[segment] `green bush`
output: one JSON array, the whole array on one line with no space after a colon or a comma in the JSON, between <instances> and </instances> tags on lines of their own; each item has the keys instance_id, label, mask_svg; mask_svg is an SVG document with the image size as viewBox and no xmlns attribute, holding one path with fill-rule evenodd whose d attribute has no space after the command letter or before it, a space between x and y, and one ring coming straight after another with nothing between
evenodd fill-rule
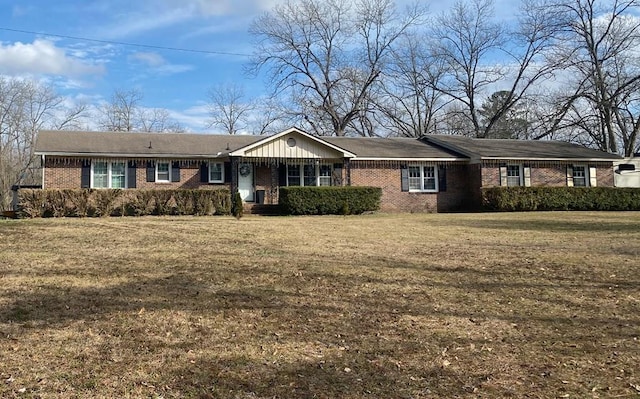
<instances>
[{"instance_id":1,"label":"green bush","mask_svg":"<svg viewBox=\"0 0 640 399\"><path fill-rule=\"evenodd\" d=\"M243 216L244 210L243 202L240 193L236 191L233 196L232 201L231 210L231 214L238 219L239 219Z\"/></svg>"},{"instance_id":2,"label":"green bush","mask_svg":"<svg viewBox=\"0 0 640 399\"><path fill-rule=\"evenodd\" d=\"M375 211L379 209L382 192L381 188L375 187L332 186L330 187L280 187L280 193L279 202L283 212L287 214L298 215L352 214L359 214L370 211Z\"/></svg>"},{"instance_id":3,"label":"green bush","mask_svg":"<svg viewBox=\"0 0 640 399\"><path fill-rule=\"evenodd\" d=\"M208 190L118 190L78 189L58 190L20 189L19 193L18 216L23 217L33 218L42 217L82 217L119 216L170 215L174 214L187 215L230 215L230 194L228 189Z\"/></svg>"},{"instance_id":4,"label":"green bush","mask_svg":"<svg viewBox=\"0 0 640 399\"><path fill-rule=\"evenodd\" d=\"M569 210L592 211L600 210L605 211L617 211L640 210L640 189L632 188L597 187L586 188L578 187L494 187L482 190L483 209L493 211L546 211Z\"/></svg>"}]
</instances>

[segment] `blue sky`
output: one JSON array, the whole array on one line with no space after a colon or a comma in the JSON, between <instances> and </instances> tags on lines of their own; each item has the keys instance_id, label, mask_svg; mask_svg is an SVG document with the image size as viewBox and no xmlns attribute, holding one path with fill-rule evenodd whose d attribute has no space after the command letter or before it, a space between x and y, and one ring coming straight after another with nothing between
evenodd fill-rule
<instances>
[{"instance_id":1,"label":"blue sky","mask_svg":"<svg viewBox=\"0 0 640 399\"><path fill-rule=\"evenodd\" d=\"M144 94L143 106L169 109L172 115L190 130L203 132L206 121L205 103L207 90L216 84L230 82L241 83L250 96L259 96L264 90L264 82L259 78L253 80L244 74L243 67L252 51L251 40L247 30L254 18L285 0L0 0L0 75L33 78L53 84L58 92L72 101L87 101L94 104L109 98L114 89L137 88ZM430 12L436 13L452 5L453 1L433 1ZM514 3L507 0L496 1L496 12L507 13L514 8L503 6ZM112 42L141 44L154 47L129 46ZM164 48L196 50L201 52L177 51ZM75 38L97 39L104 42L80 40ZM77 38L62 37L53 35L70 36Z\"/></svg>"}]
</instances>

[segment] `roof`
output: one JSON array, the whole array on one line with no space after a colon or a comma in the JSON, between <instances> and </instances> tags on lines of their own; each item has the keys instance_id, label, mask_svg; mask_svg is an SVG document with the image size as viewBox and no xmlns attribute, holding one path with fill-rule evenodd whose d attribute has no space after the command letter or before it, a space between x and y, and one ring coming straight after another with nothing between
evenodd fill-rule
<instances>
[{"instance_id":1,"label":"roof","mask_svg":"<svg viewBox=\"0 0 640 399\"><path fill-rule=\"evenodd\" d=\"M106 156L139 157L206 158L225 156L230 152L251 144L263 138L259 136L197 134L175 133L99 132L75 131L40 131L36 142L35 149L36 154L75 156Z\"/></svg>"},{"instance_id":2,"label":"roof","mask_svg":"<svg viewBox=\"0 0 640 399\"><path fill-rule=\"evenodd\" d=\"M476 160L546 160L617 161L622 159L620 156L564 142L554 141L531 141L500 139L478 139L461 136L441 135L428 135L421 139L403 138L339 137L312 137L318 143L333 149L342 151L345 156L358 160L436 160L441 161ZM248 149L277 138L286 133L296 132L306 137L306 133L294 128L272 136L223 135L207 134L66 131L40 131L35 146L35 154L62 156L145 158L161 157L166 158L212 158L244 153Z\"/></svg>"},{"instance_id":3,"label":"roof","mask_svg":"<svg viewBox=\"0 0 640 399\"><path fill-rule=\"evenodd\" d=\"M408 138L382 138L360 137L322 137L325 141L357 155L355 159L364 160L370 160L393 159L397 160L420 159L430 160L431 159L465 160L467 158L459 153L444 148L433 146L416 139Z\"/></svg>"},{"instance_id":4,"label":"roof","mask_svg":"<svg viewBox=\"0 0 640 399\"><path fill-rule=\"evenodd\" d=\"M618 155L588 148L575 144L557 141L498 139L481 139L462 136L444 135L426 135L423 139L427 142L456 151L473 159L487 160L491 159L518 160L569 160L614 161L622 158Z\"/></svg>"}]
</instances>

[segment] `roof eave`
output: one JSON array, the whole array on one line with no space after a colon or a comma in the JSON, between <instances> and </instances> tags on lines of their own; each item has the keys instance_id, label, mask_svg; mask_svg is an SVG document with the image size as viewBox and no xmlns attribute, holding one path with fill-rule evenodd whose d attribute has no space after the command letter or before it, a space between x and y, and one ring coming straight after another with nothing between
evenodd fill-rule
<instances>
[{"instance_id":1,"label":"roof eave","mask_svg":"<svg viewBox=\"0 0 640 399\"><path fill-rule=\"evenodd\" d=\"M420 162L458 162L462 161L465 162L469 161L469 158L452 158L430 157L396 157L398 158L390 157L355 157L350 160L355 161L400 161L407 162L411 161Z\"/></svg>"},{"instance_id":2,"label":"roof eave","mask_svg":"<svg viewBox=\"0 0 640 399\"><path fill-rule=\"evenodd\" d=\"M114 158L148 158L152 159L159 158L169 158L192 159L200 159L223 158L228 157L229 153L205 154L136 154L114 153L101 153L79 152L66 152L44 151L34 151L34 155L56 156L75 157L89 157L93 158L97 157Z\"/></svg>"},{"instance_id":3,"label":"roof eave","mask_svg":"<svg viewBox=\"0 0 640 399\"><path fill-rule=\"evenodd\" d=\"M512 161L545 161L568 162L612 162L620 160L622 158L575 158L557 157L553 158L547 157L479 157L479 160Z\"/></svg>"}]
</instances>

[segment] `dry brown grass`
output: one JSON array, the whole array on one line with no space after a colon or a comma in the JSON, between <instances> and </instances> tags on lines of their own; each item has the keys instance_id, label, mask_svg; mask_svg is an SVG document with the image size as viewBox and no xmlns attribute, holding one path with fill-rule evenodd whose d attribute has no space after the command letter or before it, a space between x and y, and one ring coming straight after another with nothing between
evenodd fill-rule
<instances>
[{"instance_id":1,"label":"dry brown grass","mask_svg":"<svg viewBox=\"0 0 640 399\"><path fill-rule=\"evenodd\" d=\"M640 213L525 213L519 214L411 215L374 215L355 217L247 217L239 221L224 217L73 219L0 221L0 397L74 398L79 397L326 398L551 397L638 397L640 389Z\"/></svg>"}]
</instances>

